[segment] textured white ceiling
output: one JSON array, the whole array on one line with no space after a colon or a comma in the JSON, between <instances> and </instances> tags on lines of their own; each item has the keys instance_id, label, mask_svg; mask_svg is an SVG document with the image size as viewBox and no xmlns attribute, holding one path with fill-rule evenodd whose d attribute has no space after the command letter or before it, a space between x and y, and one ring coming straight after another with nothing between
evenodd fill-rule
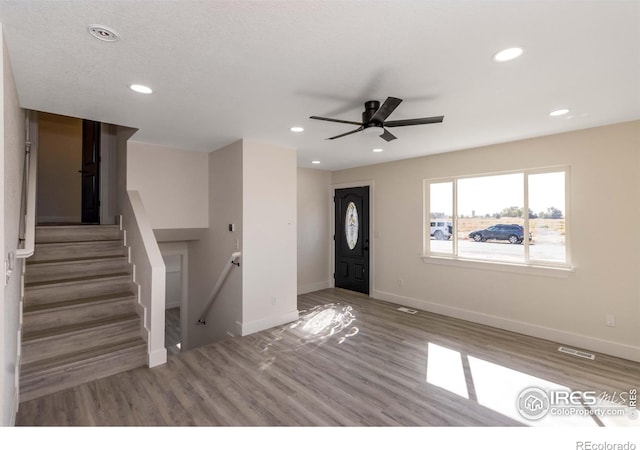
<instances>
[{"instance_id":1,"label":"textured white ceiling","mask_svg":"<svg viewBox=\"0 0 640 450\"><path fill-rule=\"evenodd\" d=\"M134 140L208 152L242 138L298 148L299 166L310 167L313 158L322 161L318 168L339 169L632 120L640 118L640 1L430 1L426 0L156 1L18 1L0 1L0 14L22 107L140 128ZM445 115L444 123L391 129L398 139L389 143L360 133L332 141L324 139L353 129L351 125L308 120L310 114L359 121L365 100L384 100L388 95L405 99L388 120ZM92 38L86 31L88 24L103 24L118 31L122 39L117 43L105 43ZM512 45L526 49L521 59L499 65L491 60L492 53ZM149 84L155 91L150 97L134 93L127 88L130 83ZM547 113L562 106L573 110L568 117L550 118ZM296 135L288 130L293 125L303 126L306 132ZM385 148L383 153L372 153L374 147Z\"/></svg>"}]
</instances>

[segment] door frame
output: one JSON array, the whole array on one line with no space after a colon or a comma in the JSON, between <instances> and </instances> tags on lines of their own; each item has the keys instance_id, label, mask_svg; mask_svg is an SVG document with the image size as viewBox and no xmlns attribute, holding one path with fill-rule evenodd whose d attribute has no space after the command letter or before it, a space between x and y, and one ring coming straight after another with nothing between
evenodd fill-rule
<instances>
[{"instance_id":1,"label":"door frame","mask_svg":"<svg viewBox=\"0 0 640 450\"><path fill-rule=\"evenodd\" d=\"M188 254L188 242L184 241L165 241L159 240L158 245L162 256L180 256L181 278L181 290L180 313L180 325L181 343L180 352L186 351L190 349L188 341L188 332L189 322L188 318L189 310L189 293ZM165 322L162 327L166 326ZM164 335L164 327L163 329L163 337Z\"/></svg>"},{"instance_id":2,"label":"door frame","mask_svg":"<svg viewBox=\"0 0 640 450\"><path fill-rule=\"evenodd\" d=\"M82 118L82 135L81 158L81 213L80 224L101 224L101 216L102 210L101 206L102 194L101 178L102 174L101 152L102 136L102 122ZM97 211L97 221L92 221L86 220L85 210L85 168L86 160L85 156L87 152L86 129L93 128L93 138L92 145L96 150L95 155L96 159L95 163L96 167L95 172L95 176L96 180L95 187L96 192L92 194L92 198L95 198L97 205L89 211Z\"/></svg>"},{"instance_id":3,"label":"door frame","mask_svg":"<svg viewBox=\"0 0 640 450\"><path fill-rule=\"evenodd\" d=\"M335 287L335 280L334 276L335 270L335 243L333 237L336 232L335 227L335 207L334 203L335 191L339 189L369 186L369 296L371 297L375 289L375 258L376 236L375 226L374 195L374 180L365 180L367 181L352 182L333 184L330 186L329 205L329 233L329 263L330 285L331 289Z\"/></svg>"}]
</instances>

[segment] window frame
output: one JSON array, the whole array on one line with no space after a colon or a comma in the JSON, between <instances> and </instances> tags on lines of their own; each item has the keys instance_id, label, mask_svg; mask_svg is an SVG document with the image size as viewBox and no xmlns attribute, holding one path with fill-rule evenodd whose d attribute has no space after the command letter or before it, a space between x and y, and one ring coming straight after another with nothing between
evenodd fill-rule
<instances>
[{"instance_id":1,"label":"window frame","mask_svg":"<svg viewBox=\"0 0 640 450\"><path fill-rule=\"evenodd\" d=\"M499 270L504 270L521 273L531 273L556 276L574 272L571 259L570 203L571 167L563 164L562 166L552 166L530 169L520 169L507 171L423 179L423 251L422 258L424 262L448 265ZM558 172L564 172L564 209L563 213L565 224L565 262L531 259L529 239L523 239L524 253L522 262L494 259L484 259L458 255L458 180L465 179L514 174L523 174L523 209L526 213L523 216L524 237L530 232L529 213L529 177L533 175ZM430 186L434 184L452 182L452 253L447 253L431 251L430 236L426 231L426 225L431 222L430 193Z\"/></svg>"}]
</instances>

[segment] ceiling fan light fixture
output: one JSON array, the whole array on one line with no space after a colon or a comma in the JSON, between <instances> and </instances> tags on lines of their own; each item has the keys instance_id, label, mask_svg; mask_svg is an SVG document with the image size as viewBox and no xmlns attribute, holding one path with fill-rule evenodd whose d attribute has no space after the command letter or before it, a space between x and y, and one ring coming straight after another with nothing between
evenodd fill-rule
<instances>
[{"instance_id":1,"label":"ceiling fan light fixture","mask_svg":"<svg viewBox=\"0 0 640 450\"><path fill-rule=\"evenodd\" d=\"M498 52L494 54L492 59L496 62L505 62L513 60L519 57L523 54L523 49L519 47L511 47L513 48L508 48Z\"/></svg>"},{"instance_id":2,"label":"ceiling fan light fixture","mask_svg":"<svg viewBox=\"0 0 640 450\"><path fill-rule=\"evenodd\" d=\"M379 136L383 134L384 130L382 127L378 126L368 126L370 127L366 127L362 130L363 134L371 136Z\"/></svg>"}]
</instances>

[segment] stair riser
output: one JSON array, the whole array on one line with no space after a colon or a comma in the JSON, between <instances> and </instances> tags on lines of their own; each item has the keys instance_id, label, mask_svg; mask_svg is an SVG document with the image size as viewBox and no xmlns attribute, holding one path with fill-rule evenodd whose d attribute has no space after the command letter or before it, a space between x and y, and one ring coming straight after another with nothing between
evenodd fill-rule
<instances>
[{"instance_id":1,"label":"stair riser","mask_svg":"<svg viewBox=\"0 0 640 450\"><path fill-rule=\"evenodd\" d=\"M133 292L134 286L130 279L123 277L119 277L114 279L105 279L86 281L82 283L66 285L64 284L33 287L29 287L25 289L25 307L46 304L50 303L109 294L115 294L129 291Z\"/></svg>"},{"instance_id":2,"label":"stair riser","mask_svg":"<svg viewBox=\"0 0 640 450\"><path fill-rule=\"evenodd\" d=\"M121 232L118 226L101 226L67 227L37 227L35 234L35 243L58 242L82 241L105 240L117 240L121 239Z\"/></svg>"},{"instance_id":3,"label":"stair riser","mask_svg":"<svg viewBox=\"0 0 640 450\"><path fill-rule=\"evenodd\" d=\"M135 347L131 349L103 357L98 360L76 365L72 367L66 367L32 375L22 375L20 382L20 402L24 402L88 382L146 365L147 356L145 347Z\"/></svg>"},{"instance_id":4,"label":"stair riser","mask_svg":"<svg viewBox=\"0 0 640 450\"><path fill-rule=\"evenodd\" d=\"M116 273L130 273L131 269L125 257L122 258L96 261L82 261L71 263L45 263L28 265L25 275L25 282L30 283L48 281L60 280L68 278L90 276L115 274Z\"/></svg>"},{"instance_id":5,"label":"stair riser","mask_svg":"<svg viewBox=\"0 0 640 450\"><path fill-rule=\"evenodd\" d=\"M87 258L126 255L126 250L121 241L102 241L98 242L57 244L36 244L34 255L28 260L32 262L39 261L44 261Z\"/></svg>"},{"instance_id":6,"label":"stair riser","mask_svg":"<svg viewBox=\"0 0 640 450\"><path fill-rule=\"evenodd\" d=\"M52 358L69 353L83 351L95 346L110 344L119 340L140 337L140 323L135 321L129 321L107 326L93 328L88 330L33 341L27 340L23 341L22 354L22 363L27 364L37 360Z\"/></svg>"},{"instance_id":7,"label":"stair riser","mask_svg":"<svg viewBox=\"0 0 640 450\"><path fill-rule=\"evenodd\" d=\"M79 306L63 310L41 311L25 313L23 317L23 333L27 335L30 333L87 322L112 318L136 312L135 303L134 299L124 299L120 301L104 303L95 305L91 304Z\"/></svg>"}]
</instances>

